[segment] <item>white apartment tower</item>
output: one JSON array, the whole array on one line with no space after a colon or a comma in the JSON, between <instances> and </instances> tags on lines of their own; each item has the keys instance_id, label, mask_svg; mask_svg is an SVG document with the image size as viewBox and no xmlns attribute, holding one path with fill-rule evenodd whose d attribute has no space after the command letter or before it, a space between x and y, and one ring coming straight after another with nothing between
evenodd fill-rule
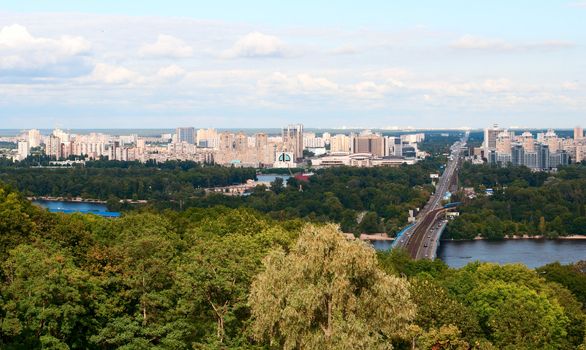
<instances>
[{"instance_id":1,"label":"white apartment tower","mask_svg":"<svg viewBox=\"0 0 586 350\"><path fill-rule=\"evenodd\" d=\"M53 135L51 135L47 138L45 148L45 154L50 157L53 157L58 160L62 157L61 139L60 138Z\"/></svg>"},{"instance_id":2,"label":"white apartment tower","mask_svg":"<svg viewBox=\"0 0 586 350\"><path fill-rule=\"evenodd\" d=\"M21 161L27 158L30 153L29 141L19 141L18 144L18 149L17 158L20 162Z\"/></svg>"},{"instance_id":3,"label":"white apartment tower","mask_svg":"<svg viewBox=\"0 0 586 350\"><path fill-rule=\"evenodd\" d=\"M32 129L27 132L28 146L30 148L39 147L41 143L41 135L39 130L37 129Z\"/></svg>"},{"instance_id":4,"label":"white apartment tower","mask_svg":"<svg viewBox=\"0 0 586 350\"><path fill-rule=\"evenodd\" d=\"M492 128L486 128L484 131L484 143L483 147L487 150L496 149L497 138L498 136L503 130L499 128L497 124L494 124Z\"/></svg>"}]
</instances>

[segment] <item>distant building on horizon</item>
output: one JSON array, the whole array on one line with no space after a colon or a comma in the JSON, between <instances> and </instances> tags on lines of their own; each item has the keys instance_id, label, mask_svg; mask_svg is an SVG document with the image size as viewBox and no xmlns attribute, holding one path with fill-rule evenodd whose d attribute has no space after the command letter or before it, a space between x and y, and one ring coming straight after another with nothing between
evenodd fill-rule
<instances>
[{"instance_id":1,"label":"distant building on horizon","mask_svg":"<svg viewBox=\"0 0 586 350\"><path fill-rule=\"evenodd\" d=\"M584 129L581 127L578 126L574 128L574 140L576 140L576 141L584 139Z\"/></svg>"},{"instance_id":2,"label":"distant building on horizon","mask_svg":"<svg viewBox=\"0 0 586 350\"><path fill-rule=\"evenodd\" d=\"M292 124L282 129L282 140L285 151L291 152L296 160L303 158L303 124Z\"/></svg>"},{"instance_id":3,"label":"distant building on horizon","mask_svg":"<svg viewBox=\"0 0 586 350\"><path fill-rule=\"evenodd\" d=\"M570 164L572 157L576 160L581 153L581 140L562 139L558 137L554 130L550 129L545 133L539 133L537 139L534 139L532 134L527 131L518 137L514 132L498 128L496 125L491 128L487 128L484 133L485 137L483 144L483 152L475 152L475 154L482 154L488 163L503 166L510 164L514 166L525 166L534 170L548 170L553 169ZM575 130L575 136L579 134L579 130Z\"/></svg>"},{"instance_id":4,"label":"distant building on horizon","mask_svg":"<svg viewBox=\"0 0 586 350\"><path fill-rule=\"evenodd\" d=\"M179 127L177 128L176 129L176 142L179 143L184 142L190 144L195 144L196 142L196 137L195 128L193 127Z\"/></svg>"}]
</instances>

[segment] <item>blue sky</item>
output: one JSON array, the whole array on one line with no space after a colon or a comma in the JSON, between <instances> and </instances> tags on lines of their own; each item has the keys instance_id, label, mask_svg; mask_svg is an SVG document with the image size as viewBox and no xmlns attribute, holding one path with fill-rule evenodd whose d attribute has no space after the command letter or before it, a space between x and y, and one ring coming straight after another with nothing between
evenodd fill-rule
<instances>
[{"instance_id":1,"label":"blue sky","mask_svg":"<svg viewBox=\"0 0 586 350\"><path fill-rule=\"evenodd\" d=\"M310 1L112 1L108 0L60 1L0 1L0 128L169 127L180 125L228 127L276 127L286 123L301 122L310 127L462 127L480 127L497 122L506 126L549 127L571 127L577 124L586 125L586 2L582 1Z\"/></svg>"}]
</instances>

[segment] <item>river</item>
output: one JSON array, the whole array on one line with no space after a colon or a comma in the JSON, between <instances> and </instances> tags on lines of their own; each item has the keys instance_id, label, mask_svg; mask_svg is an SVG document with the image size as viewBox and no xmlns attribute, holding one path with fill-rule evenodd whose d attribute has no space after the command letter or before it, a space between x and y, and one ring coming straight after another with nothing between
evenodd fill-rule
<instances>
[{"instance_id":1,"label":"river","mask_svg":"<svg viewBox=\"0 0 586 350\"><path fill-rule=\"evenodd\" d=\"M37 200L32 202L42 207L47 208L51 212L73 213L76 212L86 213L90 213L101 216L108 217L119 217L121 213L117 212L109 212L105 204L95 203L82 202L60 201L53 201Z\"/></svg>"},{"instance_id":2,"label":"river","mask_svg":"<svg viewBox=\"0 0 586 350\"><path fill-rule=\"evenodd\" d=\"M438 257L451 267L459 268L473 261L492 262L501 264L510 263L521 263L531 268L539 267L557 261L564 264L572 263L581 260L586 260L586 240L545 240L521 239L517 240L489 241L484 240L468 241L442 241L438 250ZM391 242L373 242L373 246L379 250L389 249Z\"/></svg>"},{"instance_id":3,"label":"river","mask_svg":"<svg viewBox=\"0 0 586 350\"><path fill-rule=\"evenodd\" d=\"M257 177L258 182L272 182L278 177L282 178L284 181L284 185L288 184L287 183L287 180L292 176L288 175L270 174L258 174Z\"/></svg>"}]
</instances>

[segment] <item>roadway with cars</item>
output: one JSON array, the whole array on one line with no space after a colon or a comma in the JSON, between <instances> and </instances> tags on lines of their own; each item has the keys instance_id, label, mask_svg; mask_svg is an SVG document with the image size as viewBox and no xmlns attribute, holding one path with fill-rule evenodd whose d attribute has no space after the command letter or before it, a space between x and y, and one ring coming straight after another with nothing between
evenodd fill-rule
<instances>
[{"instance_id":1,"label":"roadway with cars","mask_svg":"<svg viewBox=\"0 0 586 350\"><path fill-rule=\"evenodd\" d=\"M403 234L399 240L394 246L394 248L403 248L415 259L434 259L436 254L437 247L437 243L446 224L444 214L447 210L440 203L450 189L457 175L461 150L466 144L469 135L468 131L463 139L451 146L449 160L447 165L437 184L435 193L431 196L429 201L417 216L415 224Z\"/></svg>"}]
</instances>

